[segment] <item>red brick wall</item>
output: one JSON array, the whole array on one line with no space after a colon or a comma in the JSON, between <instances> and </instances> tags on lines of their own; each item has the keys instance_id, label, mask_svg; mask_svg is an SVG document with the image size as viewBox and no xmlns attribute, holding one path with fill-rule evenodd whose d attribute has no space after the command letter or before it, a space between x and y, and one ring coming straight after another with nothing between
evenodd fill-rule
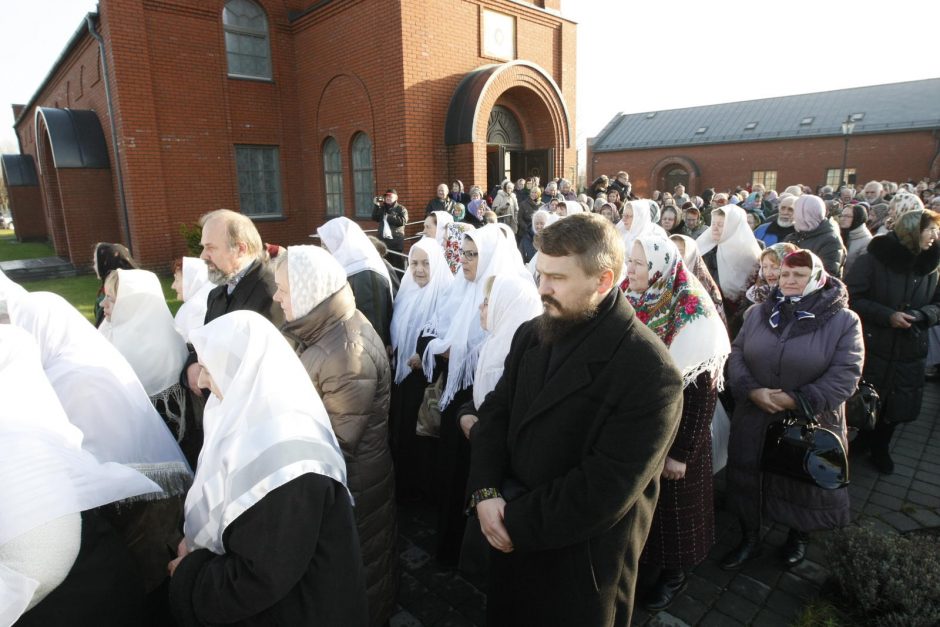
<instances>
[{"instance_id":1,"label":"red brick wall","mask_svg":"<svg viewBox=\"0 0 940 627\"><path fill-rule=\"evenodd\" d=\"M105 38L125 195L130 216L131 250L145 266L160 267L186 252L178 226L220 206L239 210L234 146L241 143L279 146L283 219L256 222L265 241L287 244L309 243L308 235L326 219L321 145L328 136L336 137L343 155L346 216L355 216L351 145L357 132L367 132L373 144L375 191L395 186L416 220L439 182L457 177L469 184L486 182L485 123L491 108L500 98L515 109L532 143L556 142L556 175L574 175L575 25L536 6L557 10L557 1L535 2L532 6L508 0L460 0L388 2L357 0L329 3L291 23L288 13L308 9L309 0L259 0L268 16L274 80L257 81L228 78L221 14L224 0L101 0L99 29ZM445 147L444 126L452 93L465 73L496 60L481 57L479 27L482 6L516 16L518 58L535 62L553 78L567 99L571 139L558 140L557 113L533 96L505 94L513 85L506 82L481 102L482 140L472 147ZM41 105L97 110L110 149L113 145L102 81L98 80L97 43L87 35L36 100ZM67 188L59 185L54 170L44 170L43 190L50 222L69 208ZM112 226L94 225L93 241L111 237L123 241L123 216L118 198L116 176L111 176ZM25 150L38 158L31 111L17 128ZM53 229L55 245L67 255L72 240L84 247L85 235L68 236ZM74 176L66 176L62 185L78 185ZM87 255L84 250L71 252L82 263ZM544 85L531 84L544 98ZM371 220L362 220L364 228L375 228Z\"/></svg>"},{"instance_id":2,"label":"red brick wall","mask_svg":"<svg viewBox=\"0 0 940 627\"><path fill-rule=\"evenodd\" d=\"M38 186L14 186L8 188L11 213L14 221L16 237L20 241L45 240L48 236L40 189Z\"/></svg>"},{"instance_id":3,"label":"red brick wall","mask_svg":"<svg viewBox=\"0 0 940 627\"><path fill-rule=\"evenodd\" d=\"M698 165L700 172L695 188L686 191L697 194L706 188L726 189L751 183L751 171L777 170L777 191L799 182L813 187L825 183L826 169L839 169L842 164L844 142L842 137L821 138L700 146L662 148L619 152L587 153L588 181L602 174L611 176L621 169L629 172L635 194L648 195L658 184L653 179L657 162L675 155L692 160ZM909 177L917 180L927 175L937 149L937 141L929 131L901 133L851 136L848 147L847 168L855 168L858 183L862 184L870 180L906 181Z\"/></svg>"}]
</instances>

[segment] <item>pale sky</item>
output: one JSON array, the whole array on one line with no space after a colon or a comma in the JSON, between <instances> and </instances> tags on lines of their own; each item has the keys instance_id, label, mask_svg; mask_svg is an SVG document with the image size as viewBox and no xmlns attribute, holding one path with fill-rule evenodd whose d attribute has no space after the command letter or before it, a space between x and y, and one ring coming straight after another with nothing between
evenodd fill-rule
<instances>
[{"instance_id":1,"label":"pale sky","mask_svg":"<svg viewBox=\"0 0 940 627\"><path fill-rule=\"evenodd\" d=\"M562 14L578 22L576 127L579 148L618 112L632 113L937 77L940 73L937 32L940 27L940 2L925 0L896 0L876 3L841 0L792 0L788 3L734 0L707 2L696 0L644 1L611 0L562 0ZM27 103L88 11L96 10L94 0L0 0L0 152L17 152L10 103Z\"/></svg>"}]
</instances>

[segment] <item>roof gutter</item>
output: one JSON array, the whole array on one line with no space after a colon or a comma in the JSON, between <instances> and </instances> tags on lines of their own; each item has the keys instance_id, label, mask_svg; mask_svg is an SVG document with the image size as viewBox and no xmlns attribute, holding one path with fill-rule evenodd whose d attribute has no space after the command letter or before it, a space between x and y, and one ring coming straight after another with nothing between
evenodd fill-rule
<instances>
[{"instance_id":1,"label":"roof gutter","mask_svg":"<svg viewBox=\"0 0 940 627\"><path fill-rule=\"evenodd\" d=\"M124 218L124 229L127 246L133 256L133 247L129 223L129 217L125 193L116 125L114 115L107 60L104 40L95 28L91 13L85 17L88 33L98 41L100 60L104 77L104 86L111 132L115 167L117 179L119 198Z\"/></svg>"}]
</instances>

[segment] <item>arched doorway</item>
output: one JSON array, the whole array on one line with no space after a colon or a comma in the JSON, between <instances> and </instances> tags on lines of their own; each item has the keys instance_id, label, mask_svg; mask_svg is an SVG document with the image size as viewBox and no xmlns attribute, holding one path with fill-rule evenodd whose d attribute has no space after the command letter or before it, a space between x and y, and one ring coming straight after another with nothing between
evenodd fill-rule
<instances>
[{"instance_id":1,"label":"arched doorway","mask_svg":"<svg viewBox=\"0 0 940 627\"><path fill-rule=\"evenodd\" d=\"M674 189L677 185L681 185L685 188L689 188L689 181L690 177L688 172L683 167L672 167L667 170L663 177L663 186L661 187L661 191L672 193Z\"/></svg>"},{"instance_id":2,"label":"arched doorway","mask_svg":"<svg viewBox=\"0 0 940 627\"><path fill-rule=\"evenodd\" d=\"M514 113L504 105L497 104L493 107L488 120L487 137L487 181L490 190L506 179L513 180L538 176L543 182L552 177L549 173L551 165L550 149L540 149L526 150L522 128Z\"/></svg>"}]
</instances>

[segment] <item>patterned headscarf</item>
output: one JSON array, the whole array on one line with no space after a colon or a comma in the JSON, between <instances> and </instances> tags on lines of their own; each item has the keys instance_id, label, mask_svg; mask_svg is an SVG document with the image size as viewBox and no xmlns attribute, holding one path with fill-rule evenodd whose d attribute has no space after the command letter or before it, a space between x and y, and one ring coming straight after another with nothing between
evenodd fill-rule
<instances>
[{"instance_id":1,"label":"patterned headscarf","mask_svg":"<svg viewBox=\"0 0 940 627\"><path fill-rule=\"evenodd\" d=\"M683 260L686 270L695 276L709 294L723 323L727 325L726 317L723 304L723 299L720 289L708 269L698 250L695 240L682 234L674 234L669 237L673 242L682 241L684 248Z\"/></svg>"},{"instance_id":2,"label":"patterned headscarf","mask_svg":"<svg viewBox=\"0 0 940 627\"><path fill-rule=\"evenodd\" d=\"M683 376L684 386L694 382L701 373L708 372L720 382L722 369L731 349L726 329L709 295L699 281L687 270L676 246L671 240L658 236L640 236L636 240L642 247L646 257L649 274L649 286L643 293L627 290L626 296L636 311L637 318L653 330L669 349L670 354Z\"/></svg>"},{"instance_id":3,"label":"patterned headscarf","mask_svg":"<svg viewBox=\"0 0 940 627\"><path fill-rule=\"evenodd\" d=\"M817 196L811 195L803 195L798 197L794 203L794 222L795 230L799 232L808 232L814 230L826 219L827 213L825 202Z\"/></svg>"},{"instance_id":4,"label":"patterned headscarf","mask_svg":"<svg viewBox=\"0 0 940 627\"><path fill-rule=\"evenodd\" d=\"M768 284L761 268L758 272L758 281L747 290L746 295L747 299L753 303L762 303L769 297L774 287ZM773 254L776 260L778 266L782 266L784 257L791 252L795 252L798 248L793 244L785 242L779 242L766 248L761 254L760 258L762 261L765 256Z\"/></svg>"},{"instance_id":5,"label":"patterned headscarf","mask_svg":"<svg viewBox=\"0 0 940 627\"><path fill-rule=\"evenodd\" d=\"M913 210L905 213L897 218L893 229L901 244L910 252L916 256L921 253L920 241L921 231L920 227L925 210Z\"/></svg>"},{"instance_id":6,"label":"patterned headscarf","mask_svg":"<svg viewBox=\"0 0 940 627\"><path fill-rule=\"evenodd\" d=\"M815 254L808 250L803 249L788 254L784 258L782 265L792 267L804 267L790 263L799 255L806 254L810 256L812 263L811 273L808 282L800 296L785 296L781 294L779 284L773 289L772 296L775 301L769 321L771 327L775 329L779 326L781 318L781 309L784 304L795 305L824 287L828 280L828 275L825 270L822 261ZM813 313L803 310L795 310L794 315L796 320L815 318Z\"/></svg>"},{"instance_id":7,"label":"patterned headscarf","mask_svg":"<svg viewBox=\"0 0 940 627\"><path fill-rule=\"evenodd\" d=\"M444 248L444 254L449 268L452 274L456 274L461 262L461 256L460 251L464 234L473 231L474 227L469 224L461 222L452 222L446 226L446 230Z\"/></svg>"},{"instance_id":8,"label":"patterned headscarf","mask_svg":"<svg viewBox=\"0 0 940 627\"><path fill-rule=\"evenodd\" d=\"M345 286L347 282L346 272L337 260L326 250L314 245L299 245L287 247L286 260L291 306L294 318L298 319L307 315L318 305Z\"/></svg>"}]
</instances>

